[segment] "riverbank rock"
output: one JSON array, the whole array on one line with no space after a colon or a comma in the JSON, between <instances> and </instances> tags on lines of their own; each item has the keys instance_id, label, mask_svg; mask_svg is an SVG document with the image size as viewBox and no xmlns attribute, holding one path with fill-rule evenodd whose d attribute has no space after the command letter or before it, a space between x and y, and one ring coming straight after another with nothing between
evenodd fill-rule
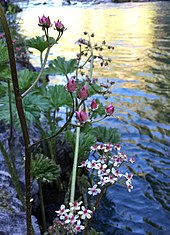
<instances>
[{"instance_id":1,"label":"riverbank rock","mask_svg":"<svg viewBox=\"0 0 170 235\"><path fill-rule=\"evenodd\" d=\"M25 235L26 233L26 214L27 213L23 212L22 204L18 198L17 199L17 194L14 188L13 187L10 174L7 171L3 170L5 171L0 170L0 235ZM32 217L32 224L34 229L35 235L40 235L40 232L37 220L33 215ZM0 158L2 158L1 153L0 151Z\"/></svg>"},{"instance_id":2,"label":"riverbank rock","mask_svg":"<svg viewBox=\"0 0 170 235\"><path fill-rule=\"evenodd\" d=\"M13 185L12 180L7 168L3 155L0 150L0 163L1 161L0 168L0 235L26 235L26 214L23 210L21 201L17 198L17 193ZM23 168L24 163L23 158L23 146L22 148L23 142L21 136L19 136L17 132L14 132L14 137L12 147L13 145L13 150L11 150L11 161L15 161L16 170L18 174L21 186L24 192L25 187L24 166ZM1 122L0 125L0 139L4 146L7 152L9 152L7 139L9 135L8 127ZM35 233L35 235L40 235L40 232L37 220L33 215L32 217L32 222ZM34 183L32 189L32 194L36 195L38 192L38 186Z\"/></svg>"}]
</instances>

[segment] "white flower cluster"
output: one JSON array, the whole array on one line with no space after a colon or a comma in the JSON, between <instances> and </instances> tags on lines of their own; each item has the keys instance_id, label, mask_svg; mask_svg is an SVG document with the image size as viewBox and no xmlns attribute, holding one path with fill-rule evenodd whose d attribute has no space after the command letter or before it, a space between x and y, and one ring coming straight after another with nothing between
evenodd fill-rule
<instances>
[{"instance_id":1,"label":"white flower cluster","mask_svg":"<svg viewBox=\"0 0 170 235\"><path fill-rule=\"evenodd\" d=\"M125 154L120 152L121 148L119 144L115 145L107 144L97 144L91 147L91 151L97 155L97 160L87 160L80 165L79 167L86 167L92 176L93 174L93 181L96 183L90 188L88 188L88 192L89 194L94 196L100 193L101 191L101 187L105 185L106 186L112 185L113 184L117 182L120 178L124 177L126 182L127 188L130 193L133 188L133 187L131 183L133 175L126 172L125 173L125 174L119 172L118 168L122 166L124 162L128 162L132 163L136 160L133 158L128 159L126 155Z\"/></svg>"},{"instance_id":2,"label":"white flower cluster","mask_svg":"<svg viewBox=\"0 0 170 235\"><path fill-rule=\"evenodd\" d=\"M93 212L82 205L82 201L78 202L76 201L72 203L70 202L69 204L70 208L68 209L64 206L66 205L61 205L59 210L54 212L58 213L57 214L57 217L54 222L56 226L59 230L61 227L62 231L63 229L67 231L72 232L75 234L76 234L80 232L85 229L85 226L82 224L83 220L88 219L90 219Z\"/></svg>"}]
</instances>

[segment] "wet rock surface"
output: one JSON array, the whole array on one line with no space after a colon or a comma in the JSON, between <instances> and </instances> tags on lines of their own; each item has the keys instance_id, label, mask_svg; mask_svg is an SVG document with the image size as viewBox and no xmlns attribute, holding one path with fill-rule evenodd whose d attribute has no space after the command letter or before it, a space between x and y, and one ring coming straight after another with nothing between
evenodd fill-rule
<instances>
[{"instance_id":1,"label":"wet rock surface","mask_svg":"<svg viewBox=\"0 0 170 235\"><path fill-rule=\"evenodd\" d=\"M26 235L26 214L23 210L22 204L20 200L18 199L16 190L14 188L11 177L9 173L3 156L1 152L0 150L0 163L1 161L0 168L0 235ZM23 154L23 146L22 148L23 141L21 136L19 136L17 132L14 132L14 137L11 152L11 160L15 162L16 169L18 173L21 186L24 192L25 184L24 170L23 163L24 165ZM9 135L8 127L1 123L0 124L0 139L3 143L7 152L9 152L7 139ZM33 215L32 217L32 222L35 233L35 235L40 235L40 232L37 220ZM32 193L36 194L38 189L37 184L32 184L34 185Z\"/></svg>"},{"instance_id":2,"label":"wet rock surface","mask_svg":"<svg viewBox=\"0 0 170 235\"><path fill-rule=\"evenodd\" d=\"M0 150L0 212L0 235L26 235L26 214L23 210L22 204L18 198L17 193L13 185L12 180L7 168L3 155ZM50 184L51 185L46 184L43 186L43 190L45 202L45 206L48 220L46 224L50 225L55 216L55 211L63 201L65 196L67 186L72 166L72 162L69 155L72 150L70 146L66 140L61 136L56 140L56 163L60 165L61 169L61 177L60 179L64 188L61 191L56 188L56 185ZM11 149L8 148L9 127L2 122L0 122L0 139L4 146L7 152L10 153L11 160L14 164L18 175L20 184L24 194L25 192L25 184L24 161L24 154L23 139L21 134L19 131L13 130L13 137L11 141ZM33 199L32 213L36 216L32 216L33 227L35 231L35 235L39 235L41 226L41 216L39 196L38 189L38 185L36 181L33 181L32 186L32 190L31 194ZM30 135L31 139L31 143L36 142L40 137L37 129L32 125L29 130ZM38 148L41 153L41 144Z\"/></svg>"}]
</instances>

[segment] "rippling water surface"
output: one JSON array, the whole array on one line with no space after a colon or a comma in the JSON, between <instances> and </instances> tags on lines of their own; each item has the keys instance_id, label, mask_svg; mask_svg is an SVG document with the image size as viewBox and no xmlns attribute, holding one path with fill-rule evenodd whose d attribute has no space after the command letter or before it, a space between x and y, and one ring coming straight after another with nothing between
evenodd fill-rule
<instances>
[{"instance_id":1,"label":"rippling water surface","mask_svg":"<svg viewBox=\"0 0 170 235\"><path fill-rule=\"evenodd\" d=\"M147 174L143 177L138 176L134 178L134 189L132 193L128 193L124 187L116 185L108 191L105 198L102 203L100 213L96 227L107 235L118 234L122 234L126 235L131 234L166 235L170 234L170 127L169 123L170 117L170 8L170 2L138 3L134 3L90 6L86 4L75 6L61 6L61 1L50 0L47 5L39 4L42 1L31 1L21 16L23 21L22 26L22 32L29 37L37 35L41 35L41 31L37 26L37 15L47 14L51 16L54 20L61 19L67 28L67 30L60 42L55 48L49 58L54 58L59 55L63 55L67 58L75 57L77 46L74 44L77 39L82 36L84 31L93 32L96 34L95 40L100 41L105 40L115 46L113 53L108 52L107 56L111 57L112 61L110 68L105 70L97 69L94 74L104 83L108 78L116 82L112 90L113 93L105 103L114 102L116 109L116 118L108 119L101 124L112 127L116 127L120 130L123 145L123 149L129 156L136 156L136 162L134 166L135 171L144 172ZM36 65L39 63L36 51L32 57L32 62Z\"/></svg>"}]
</instances>

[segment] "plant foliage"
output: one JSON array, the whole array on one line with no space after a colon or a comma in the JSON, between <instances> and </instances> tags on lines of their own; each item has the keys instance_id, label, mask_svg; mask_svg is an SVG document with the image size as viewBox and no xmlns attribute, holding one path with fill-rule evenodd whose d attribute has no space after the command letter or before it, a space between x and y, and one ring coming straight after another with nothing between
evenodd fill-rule
<instances>
[{"instance_id":1,"label":"plant foliage","mask_svg":"<svg viewBox=\"0 0 170 235\"><path fill-rule=\"evenodd\" d=\"M77 60L75 59L71 59L67 61L66 61L64 57L57 57L57 59L55 59L51 61L50 61L49 65L46 70L47 75L48 74L52 74L65 75L65 76L74 72L76 68L77 62Z\"/></svg>"},{"instance_id":2,"label":"plant foliage","mask_svg":"<svg viewBox=\"0 0 170 235\"><path fill-rule=\"evenodd\" d=\"M21 70L18 72L19 86L21 91L23 92L29 88L32 84L36 78L38 74L37 72L34 72L27 69L23 69L25 70Z\"/></svg>"},{"instance_id":3,"label":"plant foliage","mask_svg":"<svg viewBox=\"0 0 170 235\"><path fill-rule=\"evenodd\" d=\"M32 48L36 49L42 53L44 52L44 50L48 48L49 44L51 44L55 43L55 39L53 37L49 37L49 41L48 43L45 39L45 36L36 36L36 37L29 39L26 40L26 46Z\"/></svg>"},{"instance_id":4,"label":"plant foliage","mask_svg":"<svg viewBox=\"0 0 170 235\"><path fill-rule=\"evenodd\" d=\"M96 137L98 142L107 143L116 143L120 142L120 135L118 131L119 130L115 128L111 128L107 129L108 128L101 126L97 126L99 127L93 128L93 132Z\"/></svg>"},{"instance_id":5,"label":"plant foliage","mask_svg":"<svg viewBox=\"0 0 170 235\"><path fill-rule=\"evenodd\" d=\"M52 181L57 179L60 175L61 169L60 171L60 166L56 164L53 160L46 157L42 155L36 155L34 159L31 160L31 171L32 177L38 180L45 182L52 182Z\"/></svg>"}]
</instances>

